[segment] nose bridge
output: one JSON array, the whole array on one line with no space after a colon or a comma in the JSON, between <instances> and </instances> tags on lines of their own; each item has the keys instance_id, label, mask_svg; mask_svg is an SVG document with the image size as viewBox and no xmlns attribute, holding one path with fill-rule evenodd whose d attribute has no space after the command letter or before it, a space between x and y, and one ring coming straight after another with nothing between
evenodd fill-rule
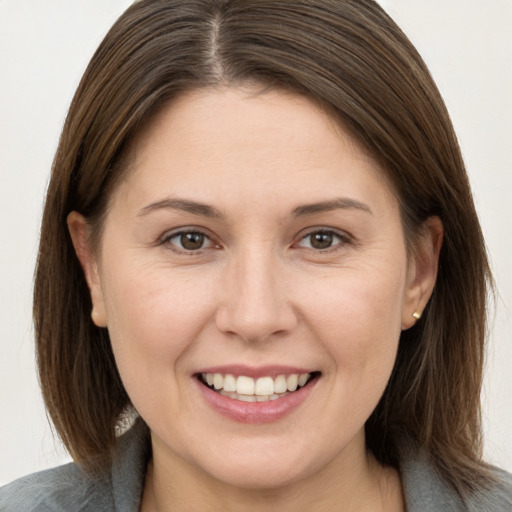
<instances>
[{"instance_id":1,"label":"nose bridge","mask_svg":"<svg viewBox=\"0 0 512 512\"><path fill-rule=\"evenodd\" d=\"M296 322L295 315L287 294L282 266L279 258L275 253L269 240L261 242L240 248L232 257L223 286L227 286L226 301L220 308L217 321L219 329L239 336L247 341L259 341L269 338L274 334L283 333L291 330Z\"/></svg>"}]
</instances>

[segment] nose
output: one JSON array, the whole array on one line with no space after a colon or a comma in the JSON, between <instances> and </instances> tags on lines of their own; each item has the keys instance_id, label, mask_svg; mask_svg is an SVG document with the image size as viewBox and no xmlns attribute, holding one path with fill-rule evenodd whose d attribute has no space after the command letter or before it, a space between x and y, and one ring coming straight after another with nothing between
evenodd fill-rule
<instances>
[{"instance_id":1,"label":"nose","mask_svg":"<svg viewBox=\"0 0 512 512\"><path fill-rule=\"evenodd\" d=\"M243 254L233 258L224 273L222 286L225 292L220 294L223 298L216 313L217 328L224 333L241 338L247 342L259 342L275 338L291 332L297 324L297 316L288 293L287 277L278 258L269 251L260 251L245 249Z\"/></svg>"}]
</instances>

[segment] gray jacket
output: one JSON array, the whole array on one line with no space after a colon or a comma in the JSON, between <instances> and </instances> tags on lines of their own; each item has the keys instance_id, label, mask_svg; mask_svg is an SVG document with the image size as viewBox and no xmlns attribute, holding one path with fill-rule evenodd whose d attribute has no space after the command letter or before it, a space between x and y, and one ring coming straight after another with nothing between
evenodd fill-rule
<instances>
[{"instance_id":1,"label":"gray jacket","mask_svg":"<svg viewBox=\"0 0 512 512\"><path fill-rule=\"evenodd\" d=\"M145 471L150 451L146 427L140 421L119 439L113 464L108 472L93 478L85 476L75 464L69 464L24 477L0 488L0 512L138 512L143 488ZM497 470L498 477L501 483L493 490L476 494L467 500L463 500L455 491L444 483L426 458L410 450L403 449L400 471L403 484L408 512L512 512L512 475Z\"/></svg>"}]
</instances>

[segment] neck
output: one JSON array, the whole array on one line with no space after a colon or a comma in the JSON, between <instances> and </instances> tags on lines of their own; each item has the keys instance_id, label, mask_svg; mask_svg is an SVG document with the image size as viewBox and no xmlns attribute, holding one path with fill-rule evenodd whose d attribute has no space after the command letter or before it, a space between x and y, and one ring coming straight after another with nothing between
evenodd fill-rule
<instances>
[{"instance_id":1,"label":"neck","mask_svg":"<svg viewBox=\"0 0 512 512\"><path fill-rule=\"evenodd\" d=\"M367 454L364 447L364 440L357 453L342 454L331 461L319 471L307 477L273 488L242 488L220 481L174 454L170 457L164 455L158 448L153 440L154 456L148 466L141 512L178 512L196 510L204 512L212 512L221 510L225 512L269 512L277 510L284 512L324 512L338 510L345 512L403 512L405 508L399 475L395 469L382 467L371 454Z\"/></svg>"}]
</instances>

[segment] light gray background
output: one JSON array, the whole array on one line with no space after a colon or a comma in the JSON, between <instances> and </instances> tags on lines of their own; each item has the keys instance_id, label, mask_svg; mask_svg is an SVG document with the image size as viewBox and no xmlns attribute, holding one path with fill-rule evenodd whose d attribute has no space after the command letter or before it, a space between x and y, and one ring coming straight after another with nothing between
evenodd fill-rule
<instances>
[{"instance_id":1,"label":"light gray background","mask_svg":"<svg viewBox=\"0 0 512 512\"><path fill-rule=\"evenodd\" d=\"M52 159L67 108L86 64L111 24L129 4L130 0L0 0L0 407L0 484L27 473L61 463L67 456L52 435L41 400L33 361L33 332L31 324L31 300L32 278L43 198ZM500 292L491 335L484 394L484 416L486 436L486 453L489 460L512 472L512 445L509 434L512 430L512 242L512 128L512 0L381 0L383 5L402 27L422 53L445 98L461 142Z\"/></svg>"}]
</instances>

